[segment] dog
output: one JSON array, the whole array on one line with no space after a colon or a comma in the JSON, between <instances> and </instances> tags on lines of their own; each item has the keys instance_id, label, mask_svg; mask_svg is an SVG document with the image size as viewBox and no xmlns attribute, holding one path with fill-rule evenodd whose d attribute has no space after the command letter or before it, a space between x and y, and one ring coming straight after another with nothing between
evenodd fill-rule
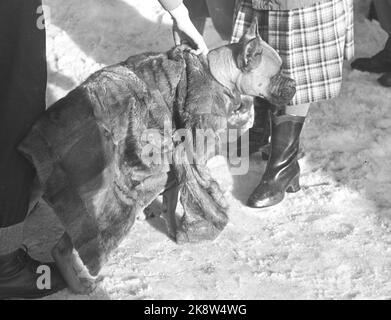
<instances>
[{"instance_id":1,"label":"dog","mask_svg":"<svg viewBox=\"0 0 391 320\"><path fill-rule=\"evenodd\" d=\"M37 121L19 147L20 151L33 163L43 190L43 198L55 211L66 231L52 250L52 255L70 289L76 293L88 293L94 286L94 279L110 253L128 233L135 220L136 214L144 209L162 193L167 214L174 216L179 199L185 212L177 225L176 238L178 242L190 242L215 239L228 223L227 205L219 185L211 176L206 165L207 156L199 156L193 148L197 130L209 130L211 137L206 144L219 144L219 132L228 128L247 128L250 121L251 103L243 103L242 96L261 97L276 105L287 104L295 95L295 82L281 73L282 62L279 56L259 35L256 20L238 43L226 45L211 51L207 57L197 56L179 46L166 53L147 53L130 57L126 61L105 68L93 74L83 83L47 110Z\"/></svg>"}]
</instances>

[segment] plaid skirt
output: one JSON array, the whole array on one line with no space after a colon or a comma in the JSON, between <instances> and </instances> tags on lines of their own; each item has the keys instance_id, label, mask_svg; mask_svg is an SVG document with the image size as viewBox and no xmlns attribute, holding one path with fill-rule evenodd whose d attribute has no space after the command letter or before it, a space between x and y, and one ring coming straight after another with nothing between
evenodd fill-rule
<instances>
[{"instance_id":1,"label":"plaid skirt","mask_svg":"<svg viewBox=\"0 0 391 320\"><path fill-rule=\"evenodd\" d=\"M291 103L294 105L310 103L333 98L339 95L342 83L343 61L351 59L354 55L353 0L331 0L327 2L316 4L307 8L282 11L275 11L257 10L252 7L252 0L239 0L237 4L234 20L232 42L238 42L251 23L254 17L258 16L260 36L279 53L283 61L283 71L285 75L295 79L297 86L297 92Z\"/></svg>"}]
</instances>

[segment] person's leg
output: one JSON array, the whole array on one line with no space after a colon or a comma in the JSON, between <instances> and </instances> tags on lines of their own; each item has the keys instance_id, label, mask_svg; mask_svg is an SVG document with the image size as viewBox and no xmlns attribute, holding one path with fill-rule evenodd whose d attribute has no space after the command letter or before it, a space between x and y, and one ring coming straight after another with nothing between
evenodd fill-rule
<instances>
[{"instance_id":1,"label":"person's leg","mask_svg":"<svg viewBox=\"0 0 391 320\"><path fill-rule=\"evenodd\" d=\"M389 35L388 41L386 43L384 49L374 56L370 58L360 58L353 61L351 65L353 69L358 69L356 70L378 73L391 72L391 0L374 0L374 4L376 9L378 19L382 27Z\"/></svg>"},{"instance_id":2,"label":"person's leg","mask_svg":"<svg viewBox=\"0 0 391 320\"><path fill-rule=\"evenodd\" d=\"M9 213L12 209L16 212L21 212L22 210L15 208L19 203L19 201L8 201L9 197L10 199L8 182L10 178L8 175L8 164L14 159L10 159L10 151L13 140L8 132L7 115L10 109L5 101L9 90L9 82L12 73L11 64L13 57L13 50L16 45L13 40L15 27L11 18L12 12L17 9L10 7L9 1L0 2L0 70L3 70L0 74L0 85L2 89L0 92L0 256L11 253L19 248L22 242L23 230L23 219L18 219ZM13 208L9 208L13 202ZM7 124L7 128L3 127Z\"/></svg>"},{"instance_id":3,"label":"person's leg","mask_svg":"<svg viewBox=\"0 0 391 320\"><path fill-rule=\"evenodd\" d=\"M46 72L45 49L45 32L37 28L36 22L39 16L36 12L39 5L39 1L6 0L1 2L0 7L1 16L0 63L0 69L5 71L0 74L0 85L2 89L0 96L0 225L0 237L2 241L0 247L0 253L10 253L16 246L20 246L22 225L27 213L31 188L34 176L33 166L17 151L17 145L27 133L30 127L39 114L45 109ZM6 235L14 231L14 236L10 238Z\"/></svg>"},{"instance_id":4,"label":"person's leg","mask_svg":"<svg viewBox=\"0 0 391 320\"><path fill-rule=\"evenodd\" d=\"M282 111L272 114L271 119L271 142L270 153L266 169L258 186L251 195L247 203L249 207L260 208L272 206L284 200L285 192L296 192L300 190L299 180L300 174L300 168L297 159L299 151L299 143L301 131L310 106L310 104L301 104L303 105L288 106Z\"/></svg>"},{"instance_id":5,"label":"person's leg","mask_svg":"<svg viewBox=\"0 0 391 320\"><path fill-rule=\"evenodd\" d=\"M45 108L46 74L45 39L45 31L38 28L37 23L41 13L37 12L41 4L41 0L2 0L0 4L0 71L0 85L2 89L0 93L0 293L0 298L17 297L37 297L49 294L59 287L63 287L61 279L56 276L56 270L52 269L51 286L52 290L38 290L36 282L38 276L36 268L41 264L32 259L21 248L23 237L23 223L27 214L34 174L34 169L27 160L17 150L17 145L26 134L37 117Z\"/></svg>"}]
</instances>

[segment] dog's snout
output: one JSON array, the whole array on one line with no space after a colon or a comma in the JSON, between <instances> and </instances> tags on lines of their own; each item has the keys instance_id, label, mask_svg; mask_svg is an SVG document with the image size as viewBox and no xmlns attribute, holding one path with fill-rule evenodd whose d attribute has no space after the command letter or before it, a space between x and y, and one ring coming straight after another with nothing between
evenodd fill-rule
<instances>
[{"instance_id":1,"label":"dog's snout","mask_svg":"<svg viewBox=\"0 0 391 320\"><path fill-rule=\"evenodd\" d=\"M292 79L285 77L281 86L280 89L281 94L279 95L285 100L292 100L294 96L296 93L296 82Z\"/></svg>"},{"instance_id":2,"label":"dog's snout","mask_svg":"<svg viewBox=\"0 0 391 320\"><path fill-rule=\"evenodd\" d=\"M287 102L291 101L296 93L296 81L288 77L279 74L273 78L271 82L271 92L274 97L277 97L282 100Z\"/></svg>"}]
</instances>

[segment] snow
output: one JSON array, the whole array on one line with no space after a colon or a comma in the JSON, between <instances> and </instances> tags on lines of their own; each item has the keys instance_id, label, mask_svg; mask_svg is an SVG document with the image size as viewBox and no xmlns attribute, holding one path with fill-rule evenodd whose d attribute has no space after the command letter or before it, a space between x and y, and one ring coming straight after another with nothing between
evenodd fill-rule
<instances>
[{"instance_id":1,"label":"snow","mask_svg":"<svg viewBox=\"0 0 391 320\"><path fill-rule=\"evenodd\" d=\"M313 105L302 136L302 145L305 153L300 162L302 169L302 190L296 194L287 194L284 202L272 208L260 210L250 209L243 204L260 179L266 164L257 156L251 157L249 174L242 176L231 176L225 159L214 158L210 164L214 174L227 191L227 197L230 203L230 224L216 241L179 246L169 239L163 219L158 217L147 220L140 216L129 235L114 253L102 271L103 276L96 290L88 296L76 296L65 290L47 299L391 299L391 285L391 89L382 88L376 81L378 76L351 70L346 63L343 89L340 98ZM45 0L51 15L47 31L49 72L48 105L61 97L100 67L120 61L128 56L145 51L165 51L172 45L169 16L161 10L156 1L128 0ZM62 230L49 208L41 201L29 219L25 230L27 243L33 256L42 259L49 259L49 252ZM368 56L380 51L387 37L377 23L365 20L364 15L368 0L356 1L356 56ZM208 21L206 40L211 48L222 43Z\"/></svg>"}]
</instances>

